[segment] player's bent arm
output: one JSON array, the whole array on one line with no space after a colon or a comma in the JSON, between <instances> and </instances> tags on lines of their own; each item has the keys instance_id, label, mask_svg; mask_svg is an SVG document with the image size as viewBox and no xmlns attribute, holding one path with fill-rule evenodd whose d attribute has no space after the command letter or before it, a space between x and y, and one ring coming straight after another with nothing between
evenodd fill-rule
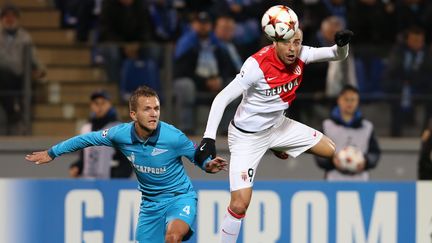
<instances>
[{"instance_id":1,"label":"player's bent arm","mask_svg":"<svg viewBox=\"0 0 432 243\"><path fill-rule=\"evenodd\" d=\"M349 48L349 44L341 47L336 45L334 45L330 47L324 47L316 48L308 47L311 48L309 56L306 61L308 63L318 62L333 61L337 61L342 60L348 57Z\"/></svg>"},{"instance_id":2,"label":"player's bent arm","mask_svg":"<svg viewBox=\"0 0 432 243\"><path fill-rule=\"evenodd\" d=\"M209 115L206 128L204 135L204 138L208 138L215 139L217 130L225 109L228 104L241 95L244 90L243 86L240 83L237 79L235 79L228 85L217 95L212 104Z\"/></svg>"}]
</instances>

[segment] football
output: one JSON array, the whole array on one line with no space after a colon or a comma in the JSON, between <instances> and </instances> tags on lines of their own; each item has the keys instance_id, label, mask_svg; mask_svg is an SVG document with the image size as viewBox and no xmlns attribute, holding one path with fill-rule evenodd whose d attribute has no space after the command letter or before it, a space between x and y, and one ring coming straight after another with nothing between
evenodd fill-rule
<instances>
[{"instance_id":1,"label":"football","mask_svg":"<svg viewBox=\"0 0 432 243\"><path fill-rule=\"evenodd\" d=\"M298 18L296 14L293 10L286 6L282 5L277 5L268 9L264 14L261 21L262 28L266 36L272 41L281 41L288 40L293 37L295 33L298 29Z\"/></svg>"},{"instance_id":2,"label":"football","mask_svg":"<svg viewBox=\"0 0 432 243\"><path fill-rule=\"evenodd\" d=\"M358 149L352 146L348 146L340 150L337 154L337 156L340 162L341 167L346 170L350 172L357 172L357 170L358 166L365 163L365 159L363 153Z\"/></svg>"}]
</instances>

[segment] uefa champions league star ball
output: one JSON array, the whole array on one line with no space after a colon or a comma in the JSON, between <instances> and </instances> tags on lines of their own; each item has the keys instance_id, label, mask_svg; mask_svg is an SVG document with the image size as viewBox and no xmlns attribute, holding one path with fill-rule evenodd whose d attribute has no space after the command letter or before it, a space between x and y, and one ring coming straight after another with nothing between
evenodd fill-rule
<instances>
[{"instance_id":1,"label":"uefa champions league star ball","mask_svg":"<svg viewBox=\"0 0 432 243\"><path fill-rule=\"evenodd\" d=\"M357 170L358 166L365 163L365 159L363 153L358 149L352 146L347 146L338 152L337 156L340 162L341 167L346 170L352 172L357 172Z\"/></svg>"},{"instance_id":2,"label":"uefa champions league star ball","mask_svg":"<svg viewBox=\"0 0 432 243\"><path fill-rule=\"evenodd\" d=\"M261 22L262 28L267 37L272 41L282 41L287 40L293 37L295 33L298 29L298 18L296 14L293 10L286 6L282 5L277 5L268 9L263 16Z\"/></svg>"}]
</instances>

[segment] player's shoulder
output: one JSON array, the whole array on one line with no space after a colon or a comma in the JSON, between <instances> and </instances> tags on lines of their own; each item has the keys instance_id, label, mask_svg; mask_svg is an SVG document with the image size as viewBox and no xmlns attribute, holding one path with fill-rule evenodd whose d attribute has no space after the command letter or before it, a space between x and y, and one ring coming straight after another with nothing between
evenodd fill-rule
<instances>
[{"instance_id":1,"label":"player's shoulder","mask_svg":"<svg viewBox=\"0 0 432 243\"><path fill-rule=\"evenodd\" d=\"M183 136L184 134L182 131L173 125L163 121L160 121L160 134L159 136L165 139L176 141L177 141L179 136Z\"/></svg>"},{"instance_id":2,"label":"player's shoulder","mask_svg":"<svg viewBox=\"0 0 432 243\"><path fill-rule=\"evenodd\" d=\"M106 128L102 131L102 135L107 137L114 141L121 143L126 143L131 140L131 134L133 127L133 122L128 122L130 123L120 123L111 127L107 128Z\"/></svg>"},{"instance_id":3,"label":"player's shoulder","mask_svg":"<svg viewBox=\"0 0 432 243\"><path fill-rule=\"evenodd\" d=\"M272 56L273 58L274 52L275 50L273 45L269 45L264 47L252 55L251 58L257 62L259 64L263 63L263 62L271 60Z\"/></svg>"}]
</instances>

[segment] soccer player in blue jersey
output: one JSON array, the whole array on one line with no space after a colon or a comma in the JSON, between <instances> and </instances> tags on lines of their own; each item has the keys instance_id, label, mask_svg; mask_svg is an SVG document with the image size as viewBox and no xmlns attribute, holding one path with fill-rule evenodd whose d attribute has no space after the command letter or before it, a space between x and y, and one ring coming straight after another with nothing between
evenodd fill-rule
<instances>
[{"instance_id":1,"label":"soccer player in blue jersey","mask_svg":"<svg viewBox=\"0 0 432 243\"><path fill-rule=\"evenodd\" d=\"M129 101L130 113L133 122L120 124L111 128L76 136L55 145L48 150L32 153L24 157L29 161L39 164L44 164L63 154L79 150L89 146L95 146L102 145L116 147L128 158L135 171L139 184L139 189L142 194L142 200L136 234L136 239L138 243L149 242L178 242L189 239L193 232L192 226L195 220L196 213L197 197L190 180L186 173L181 160L182 155L186 157L208 173L214 173L227 169L227 162L223 158L217 157L212 160L208 159L202 163L197 163L194 159L196 145L179 130L173 126L159 120L160 112L160 104L158 96L155 91L144 86L137 89L132 95Z\"/></svg>"}]
</instances>

